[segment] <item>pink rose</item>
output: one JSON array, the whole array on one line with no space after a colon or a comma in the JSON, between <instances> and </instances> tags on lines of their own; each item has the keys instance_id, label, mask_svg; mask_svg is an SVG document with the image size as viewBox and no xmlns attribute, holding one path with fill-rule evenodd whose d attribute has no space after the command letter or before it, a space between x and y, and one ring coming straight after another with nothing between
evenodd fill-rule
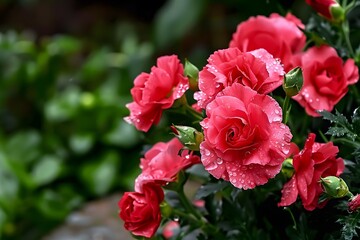
<instances>
[{"instance_id":1,"label":"pink rose","mask_svg":"<svg viewBox=\"0 0 360 240\"><path fill-rule=\"evenodd\" d=\"M149 238L153 236L160 225L161 219L160 203L164 200L164 194L162 189L160 186L153 184L147 184L143 186L143 193L135 192L125 192L121 199L118 203L118 207L120 208L119 216L124 222L124 227L135 235Z\"/></svg>"},{"instance_id":2,"label":"pink rose","mask_svg":"<svg viewBox=\"0 0 360 240\"><path fill-rule=\"evenodd\" d=\"M289 13L284 17L274 13L269 17L261 16L251 17L246 21L239 24L235 33L233 34L232 39L229 45L231 47L236 47L245 52L261 48L266 50L276 58L279 58L284 65L285 72L287 72L293 68L293 56L298 53L300 53L305 46L306 38L304 34L299 28L304 29L304 26L298 18Z\"/></svg>"},{"instance_id":3,"label":"pink rose","mask_svg":"<svg viewBox=\"0 0 360 240\"><path fill-rule=\"evenodd\" d=\"M310 133L304 147L305 148L293 157L293 161L294 173L290 181L285 184L282 190L282 196L281 201L277 206L286 206L290 205L296 201L298 195L299 195L306 210L311 211L317 208L322 208L327 202L325 201L319 204L318 202L320 195L324 192L319 179L329 176L338 176L344 171L344 164L343 159L335 157L339 151L337 147L331 142L325 144L315 142L315 134Z\"/></svg>"},{"instance_id":4,"label":"pink rose","mask_svg":"<svg viewBox=\"0 0 360 240\"><path fill-rule=\"evenodd\" d=\"M149 150L145 154L144 158L141 159L140 167L142 168L142 173L136 178L135 183L135 190L141 193L143 184L150 182L155 182L159 184L164 184L170 182L175 181L179 172L180 171L196 163L200 162L199 156L193 155L189 150L183 150L179 156L179 153L183 146L177 138L173 138L173 139L166 143L162 142L157 143Z\"/></svg>"},{"instance_id":5,"label":"pink rose","mask_svg":"<svg viewBox=\"0 0 360 240\"><path fill-rule=\"evenodd\" d=\"M249 52L242 52L237 48L229 48L227 49L217 51L208 58L208 63L199 74L199 87L200 91L195 93L194 97L198 102L198 107L205 108L207 104L213 100L218 93L226 87L230 86L234 83L240 83L251 88L259 93L267 94L282 85L284 72L283 68L280 63L273 58L273 56L263 49L259 49Z\"/></svg>"},{"instance_id":6,"label":"pink rose","mask_svg":"<svg viewBox=\"0 0 360 240\"><path fill-rule=\"evenodd\" d=\"M316 111L319 110L325 110L331 112L336 104L337 104L348 91L348 86L357 82L359 77L358 69L353 59L348 59L344 64L343 61L338 55L335 49L329 46L324 45L320 47L312 47L305 52L301 58L300 66L302 67L304 80L303 86L299 94L293 97L299 104L305 108L307 114L315 117L320 116Z\"/></svg>"},{"instance_id":7,"label":"pink rose","mask_svg":"<svg viewBox=\"0 0 360 240\"><path fill-rule=\"evenodd\" d=\"M200 146L201 160L206 170L216 178L221 178L230 182L236 187L246 189L251 189L258 185L262 185L279 173L282 163L289 153L292 135L289 129L286 125L281 123L282 119L282 109L274 99L267 95L259 94L248 87L235 82L232 86L226 88L221 92L217 96L212 102L207 105L206 110L207 117L201 123L204 133L205 140Z\"/></svg>"},{"instance_id":8,"label":"pink rose","mask_svg":"<svg viewBox=\"0 0 360 240\"><path fill-rule=\"evenodd\" d=\"M134 79L134 87L130 90L134 101L125 106L130 110L130 116L123 118L128 122L134 125L139 130L147 132L153 124L157 124L160 120L163 110L171 108L175 100L181 97L189 87L188 79L183 74L183 66L176 55L166 56L157 58L157 67L151 67L151 73L142 73Z\"/></svg>"}]
</instances>

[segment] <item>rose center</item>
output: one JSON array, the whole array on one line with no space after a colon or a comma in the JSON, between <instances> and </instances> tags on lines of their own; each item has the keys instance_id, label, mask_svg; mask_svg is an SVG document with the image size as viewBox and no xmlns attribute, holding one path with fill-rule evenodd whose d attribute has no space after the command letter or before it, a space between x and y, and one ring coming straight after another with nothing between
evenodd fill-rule
<instances>
[{"instance_id":1,"label":"rose center","mask_svg":"<svg viewBox=\"0 0 360 240\"><path fill-rule=\"evenodd\" d=\"M226 142L231 143L232 143L236 142L239 138L241 131L237 126L232 126L234 127L229 128L226 135Z\"/></svg>"},{"instance_id":2,"label":"rose center","mask_svg":"<svg viewBox=\"0 0 360 240\"><path fill-rule=\"evenodd\" d=\"M250 81L248 76L247 75L243 70L238 67L235 67L230 73L229 77L231 84L236 83L240 83L246 85L248 85Z\"/></svg>"}]
</instances>

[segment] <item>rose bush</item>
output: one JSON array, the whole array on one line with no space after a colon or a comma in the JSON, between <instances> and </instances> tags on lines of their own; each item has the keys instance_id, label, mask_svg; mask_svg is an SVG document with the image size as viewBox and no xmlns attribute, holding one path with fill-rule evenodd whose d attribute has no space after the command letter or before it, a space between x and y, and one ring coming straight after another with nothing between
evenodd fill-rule
<instances>
[{"instance_id":1,"label":"rose bush","mask_svg":"<svg viewBox=\"0 0 360 240\"><path fill-rule=\"evenodd\" d=\"M155 143L146 153L140 164L142 171L135 181L135 196L143 196L149 183L164 189L165 195L163 202L156 201L155 209L160 203L163 227L159 227L157 234L152 230L150 237L158 236L175 239L350 239L357 236L360 222L358 193L354 196L346 182L350 183L353 191L360 192L360 181L350 175L360 176L360 108L351 109L360 104L359 95L355 85L359 78L360 55L352 49L347 20L336 18L331 9L332 19L319 17L314 11L314 18L305 25L292 13L251 17L238 25L227 48L215 51L207 59L207 64L200 70L186 59L184 72L177 71L177 76L191 83L191 88L181 81L174 81L165 74L164 78L157 77L155 82L169 81L163 94L157 93L163 88L158 88L149 83L142 85L140 96L135 89L132 95L144 97L147 88L151 86L151 92L168 103L164 107L152 98L151 105L157 106L160 111L170 108L166 131L174 133L176 138L169 141ZM186 93L170 97L179 82L187 88ZM330 31L324 36L314 30L315 21L322 21L319 26ZM161 117L159 113L157 120L137 118L149 127ZM313 5L320 2L328 6L328 1L311 1ZM355 5L349 3L344 9L348 11ZM135 211L123 206L119 211ZM326 39L334 36L339 38L335 41ZM165 132L164 127L158 126L159 132ZM179 96L176 107L171 106ZM130 118L135 116L130 107ZM168 230L174 224L176 231ZM137 127L143 124L136 125L135 121L129 121ZM321 122L329 119L331 124ZM298 146L304 146L300 152Z\"/></svg>"}]
</instances>

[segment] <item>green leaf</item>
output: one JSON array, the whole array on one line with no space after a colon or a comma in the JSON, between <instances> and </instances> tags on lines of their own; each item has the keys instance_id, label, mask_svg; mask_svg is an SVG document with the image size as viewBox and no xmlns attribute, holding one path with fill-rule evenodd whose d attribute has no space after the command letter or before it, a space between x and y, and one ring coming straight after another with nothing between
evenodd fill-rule
<instances>
[{"instance_id":1,"label":"green leaf","mask_svg":"<svg viewBox=\"0 0 360 240\"><path fill-rule=\"evenodd\" d=\"M140 139L140 133L133 126L127 123L121 119L117 123L115 127L110 132L105 135L105 139L103 140L109 144L111 144L122 147L127 148L131 147L138 143Z\"/></svg>"},{"instance_id":2,"label":"green leaf","mask_svg":"<svg viewBox=\"0 0 360 240\"><path fill-rule=\"evenodd\" d=\"M82 71L81 69L82 74L85 79L92 79L98 77L104 72L108 65L108 58L109 50L105 48L93 53L87 60L83 66Z\"/></svg>"},{"instance_id":3,"label":"green leaf","mask_svg":"<svg viewBox=\"0 0 360 240\"><path fill-rule=\"evenodd\" d=\"M50 55L63 54L70 54L80 50L81 44L81 43L78 39L68 36L63 35L65 36L57 36L53 37L47 46L47 51L48 51Z\"/></svg>"},{"instance_id":4,"label":"green leaf","mask_svg":"<svg viewBox=\"0 0 360 240\"><path fill-rule=\"evenodd\" d=\"M336 110L336 111L335 115L325 110L320 110L322 111L318 111L318 112L324 119L329 120L329 121L334 123L339 124L345 127L351 127L346 117Z\"/></svg>"},{"instance_id":5,"label":"green leaf","mask_svg":"<svg viewBox=\"0 0 360 240\"><path fill-rule=\"evenodd\" d=\"M75 87L69 87L68 89L52 99L45 105L45 112L46 120L56 122L64 121L69 119L70 118L75 115L81 103L81 92L79 88Z\"/></svg>"},{"instance_id":6,"label":"green leaf","mask_svg":"<svg viewBox=\"0 0 360 240\"><path fill-rule=\"evenodd\" d=\"M21 132L20 130L10 138L6 144L5 149L6 154L8 158L14 161L19 162L23 165L25 163L29 163L37 159L40 154L39 150L41 141L41 137L38 131L32 130Z\"/></svg>"},{"instance_id":7,"label":"green leaf","mask_svg":"<svg viewBox=\"0 0 360 240\"><path fill-rule=\"evenodd\" d=\"M74 207L78 206L82 202L82 198L72 189L67 186L62 186L57 189L46 189L40 193L37 197L36 202L35 202L38 209L46 218L62 220L67 216Z\"/></svg>"},{"instance_id":8,"label":"green leaf","mask_svg":"<svg viewBox=\"0 0 360 240\"><path fill-rule=\"evenodd\" d=\"M16 175L9 167L7 161L9 160L2 154L4 153L0 152L0 187L0 209L3 208L10 209L8 208L13 208L15 201L17 198L19 193L20 185L19 181Z\"/></svg>"},{"instance_id":9,"label":"green leaf","mask_svg":"<svg viewBox=\"0 0 360 240\"><path fill-rule=\"evenodd\" d=\"M93 135L91 134L75 134L70 137L69 143L71 148L75 153L79 154L83 154L89 151L93 145L95 140Z\"/></svg>"},{"instance_id":10,"label":"green leaf","mask_svg":"<svg viewBox=\"0 0 360 240\"><path fill-rule=\"evenodd\" d=\"M172 42L178 40L192 28L196 22L204 8L205 2L204 0L199 0L195 1L191 0L171 0L166 2L166 3L163 7L158 13L155 19L155 41L160 48L165 48L169 46Z\"/></svg>"},{"instance_id":11,"label":"green leaf","mask_svg":"<svg viewBox=\"0 0 360 240\"><path fill-rule=\"evenodd\" d=\"M209 196L209 195L217 192L221 190L227 186L229 185L228 182L223 181L219 181L215 183L208 183L204 185L201 186L195 195L195 199L200 199Z\"/></svg>"},{"instance_id":12,"label":"green leaf","mask_svg":"<svg viewBox=\"0 0 360 240\"><path fill-rule=\"evenodd\" d=\"M81 173L81 177L84 184L93 194L98 195L103 195L109 191L113 185L117 174L119 171L119 155L115 152L108 152L100 158L97 162L91 161L82 168Z\"/></svg>"},{"instance_id":13,"label":"green leaf","mask_svg":"<svg viewBox=\"0 0 360 240\"><path fill-rule=\"evenodd\" d=\"M350 240L353 239L358 236L357 230L360 229L360 212L358 211L356 212L355 212L346 216L341 217L337 222L338 222L343 226L341 230L342 239Z\"/></svg>"},{"instance_id":14,"label":"green leaf","mask_svg":"<svg viewBox=\"0 0 360 240\"><path fill-rule=\"evenodd\" d=\"M196 164L192 166L186 170L186 174L187 173L191 174L191 176L196 176L200 178L207 179L209 176L209 172L205 170L204 165L202 164Z\"/></svg>"},{"instance_id":15,"label":"green leaf","mask_svg":"<svg viewBox=\"0 0 360 240\"><path fill-rule=\"evenodd\" d=\"M347 136L349 138L353 141L354 141L357 135L351 132L347 129L343 127L330 127L326 134L338 137Z\"/></svg>"},{"instance_id":16,"label":"green leaf","mask_svg":"<svg viewBox=\"0 0 360 240\"><path fill-rule=\"evenodd\" d=\"M43 185L48 183L56 179L58 176L61 170L61 159L55 156L44 156L35 166L32 172L32 176L34 181L39 185Z\"/></svg>"}]
</instances>

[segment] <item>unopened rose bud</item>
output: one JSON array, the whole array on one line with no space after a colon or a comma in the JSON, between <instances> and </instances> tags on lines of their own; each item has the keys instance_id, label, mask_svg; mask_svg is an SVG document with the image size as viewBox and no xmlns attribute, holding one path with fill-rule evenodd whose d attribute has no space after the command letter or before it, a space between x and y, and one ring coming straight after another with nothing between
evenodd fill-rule
<instances>
[{"instance_id":1,"label":"unopened rose bud","mask_svg":"<svg viewBox=\"0 0 360 240\"><path fill-rule=\"evenodd\" d=\"M330 8L330 13L331 11L332 19L330 19L334 22L340 23L344 21L345 19L345 10L337 3L338 4L333 4Z\"/></svg>"},{"instance_id":2,"label":"unopened rose bud","mask_svg":"<svg viewBox=\"0 0 360 240\"><path fill-rule=\"evenodd\" d=\"M324 188L324 192L326 193L330 196L336 198L341 198L346 196L350 194L348 187L344 180L341 178L340 178L333 176L327 176L329 177L321 178L320 181L321 183Z\"/></svg>"},{"instance_id":3,"label":"unopened rose bud","mask_svg":"<svg viewBox=\"0 0 360 240\"><path fill-rule=\"evenodd\" d=\"M189 81L190 89L194 91L197 91L198 89L198 80L199 72L198 68L186 59L185 62L184 72L187 77L188 77Z\"/></svg>"},{"instance_id":4,"label":"unopened rose bud","mask_svg":"<svg viewBox=\"0 0 360 240\"><path fill-rule=\"evenodd\" d=\"M302 70L300 67L296 67L288 72L289 73L285 74L284 79L283 88L287 96L290 97L297 95L301 89L303 85L303 77Z\"/></svg>"},{"instance_id":5,"label":"unopened rose bud","mask_svg":"<svg viewBox=\"0 0 360 240\"><path fill-rule=\"evenodd\" d=\"M354 196L349 199L348 205L348 209L351 213L352 212L356 211L360 209L360 195L358 194Z\"/></svg>"},{"instance_id":6,"label":"unopened rose bud","mask_svg":"<svg viewBox=\"0 0 360 240\"><path fill-rule=\"evenodd\" d=\"M281 170L282 174L288 178L291 178L292 177L294 172L293 163L293 159L289 158L287 159L283 162Z\"/></svg>"},{"instance_id":7,"label":"unopened rose bud","mask_svg":"<svg viewBox=\"0 0 360 240\"><path fill-rule=\"evenodd\" d=\"M171 128L176 137L178 138L187 149L195 151L199 151L199 147L204 138L202 133L198 131L194 128L186 126L173 125Z\"/></svg>"},{"instance_id":8,"label":"unopened rose bud","mask_svg":"<svg viewBox=\"0 0 360 240\"><path fill-rule=\"evenodd\" d=\"M306 0L307 4L311 6L318 14L326 18L327 20L338 23L342 22L345 18L345 12L344 10L339 4L336 0Z\"/></svg>"},{"instance_id":9,"label":"unopened rose bud","mask_svg":"<svg viewBox=\"0 0 360 240\"><path fill-rule=\"evenodd\" d=\"M176 236L180 233L180 224L176 221L171 221L167 223L166 223L164 227L163 228L163 235L165 239L170 239Z\"/></svg>"},{"instance_id":10,"label":"unopened rose bud","mask_svg":"<svg viewBox=\"0 0 360 240\"><path fill-rule=\"evenodd\" d=\"M164 218L168 218L169 217L173 214L173 210L171 206L165 201L164 201L160 204L161 214Z\"/></svg>"}]
</instances>

